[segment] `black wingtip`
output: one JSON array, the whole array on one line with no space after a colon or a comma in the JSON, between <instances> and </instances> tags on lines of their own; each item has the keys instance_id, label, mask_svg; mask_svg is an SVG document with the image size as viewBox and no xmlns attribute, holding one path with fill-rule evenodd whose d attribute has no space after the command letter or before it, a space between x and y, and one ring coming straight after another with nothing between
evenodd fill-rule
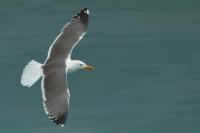
<instances>
[{"instance_id":1,"label":"black wingtip","mask_svg":"<svg viewBox=\"0 0 200 133\"><path fill-rule=\"evenodd\" d=\"M87 26L88 25L89 15L89 9L87 8L82 9L78 14L77 12L77 16L76 14L72 19L73 22L74 20L79 18L83 24Z\"/></svg>"},{"instance_id":2,"label":"black wingtip","mask_svg":"<svg viewBox=\"0 0 200 133\"><path fill-rule=\"evenodd\" d=\"M83 11L85 11L89 16L89 9L88 8L84 8Z\"/></svg>"},{"instance_id":3,"label":"black wingtip","mask_svg":"<svg viewBox=\"0 0 200 133\"><path fill-rule=\"evenodd\" d=\"M63 127L66 121L67 115L68 114L62 114L57 117L52 117L49 115L48 115L51 120L57 125L61 127Z\"/></svg>"},{"instance_id":4,"label":"black wingtip","mask_svg":"<svg viewBox=\"0 0 200 133\"><path fill-rule=\"evenodd\" d=\"M80 13L89 15L89 9L87 8L83 8L80 12Z\"/></svg>"}]
</instances>

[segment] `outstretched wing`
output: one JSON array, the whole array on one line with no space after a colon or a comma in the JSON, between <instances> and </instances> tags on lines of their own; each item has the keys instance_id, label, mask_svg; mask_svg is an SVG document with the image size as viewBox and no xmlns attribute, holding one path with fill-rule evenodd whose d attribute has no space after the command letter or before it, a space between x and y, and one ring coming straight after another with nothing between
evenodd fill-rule
<instances>
[{"instance_id":1,"label":"outstretched wing","mask_svg":"<svg viewBox=\"0 0 200 133\"><path fill-rule=\"evenodd\" d=\"M46 113L50 119L58 125L61 126L63 126L66 120L68 112L69 105L69 99L70 95L66 84L66 75L65 68L60 68L55 71L53 71L47 75L44 75L42 81L42 87L43 101L43 105Z\"/></svg>"},{"instance_id":2,"label":"outstretched wing","mask_svg":"<svg viewBox=\"0 0 200 133\"><path fill-rule=\"evenodd\" d=\"M89 10L86 8L85 8L82 10L76 15L71 19L71 22L67 23L63 28L60 33L55 40L49 50L48 55L47 61L55 60L55 58L60 58L65 59L69 56L70 56L72 50L75 45L81 40L84 35L85 34L88 23L89 17Z\"/></svg>"},{"instance_id":3,"label":"outstretched wing","mask_svg":"<svg viewBox=\"0 0 200 133\"><path fill-rule=\"evenodd\" d=\"M73 18L70 22L65 25L61 32L55 40L49 50L48 56L43 66L43 74L44 74L42 82L42 86L43 102L45 110L50 119L58 125L63 126L67 117L69 105L69 92L67 84L66 67L66 58L68 58L73 48L83 36L85 33L86 28L88 23L88 18L89 13L88 9L85 8L82 10L75 16Z\"/></svg>"}]
</instances>

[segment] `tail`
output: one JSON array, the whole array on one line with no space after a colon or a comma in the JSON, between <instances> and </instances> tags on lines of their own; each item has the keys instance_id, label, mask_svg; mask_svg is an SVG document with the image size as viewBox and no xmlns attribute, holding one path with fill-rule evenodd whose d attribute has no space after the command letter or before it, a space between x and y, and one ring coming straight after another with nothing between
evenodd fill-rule
<instances>
[{"instance_id":1,"label":"tail","mask_svg":"<svg viewBox=\"0 0 200 133\"><path fill-rule=\"evenodd\" d=\"M43 74L42 67L41 69L42 65L42 64L38 62L34 61L36 60L31 60L25 67L22 74L21 80L21 84L24 86L31 87L38 79L39 81L39 79Z\"/></svg>"}]
</instances>

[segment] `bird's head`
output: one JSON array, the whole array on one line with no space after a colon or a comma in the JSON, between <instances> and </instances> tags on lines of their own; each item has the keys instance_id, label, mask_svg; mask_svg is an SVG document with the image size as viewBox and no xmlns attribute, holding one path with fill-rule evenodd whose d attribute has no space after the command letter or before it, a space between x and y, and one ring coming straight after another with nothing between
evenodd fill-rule
<instances>
[{"instance_id":1,"label":"bird's head","mask_svg":"<svg viewBox=\"0 0 200 133\"><path fill-rule=\"evenodd\" d=\"M79 70L85 70L90 71L94 69L93 67L87 64L82 61L78 60L72 60L69 65L68 68L69 71L72 72Z\"/></svg>"}]
</instances>

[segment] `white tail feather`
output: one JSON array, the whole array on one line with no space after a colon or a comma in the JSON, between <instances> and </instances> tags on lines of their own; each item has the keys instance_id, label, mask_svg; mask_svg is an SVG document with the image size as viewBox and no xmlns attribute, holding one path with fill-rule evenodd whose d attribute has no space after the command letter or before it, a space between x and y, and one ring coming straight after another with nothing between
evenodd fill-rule
<instances>
[{"instance_id":1,"label":"white tail feather","mask_svg":"<svg viewBox=\"0 0 200 133\"><path fill-rule=\"evenodd\" d=\"M42 68L42 64L34 60L31 60L25 67L22 74L21 80L21 84L24 86L31 87L38 79L39 81L39 79L43 74L41 66Z\"/></svg>"}]
</instances>

